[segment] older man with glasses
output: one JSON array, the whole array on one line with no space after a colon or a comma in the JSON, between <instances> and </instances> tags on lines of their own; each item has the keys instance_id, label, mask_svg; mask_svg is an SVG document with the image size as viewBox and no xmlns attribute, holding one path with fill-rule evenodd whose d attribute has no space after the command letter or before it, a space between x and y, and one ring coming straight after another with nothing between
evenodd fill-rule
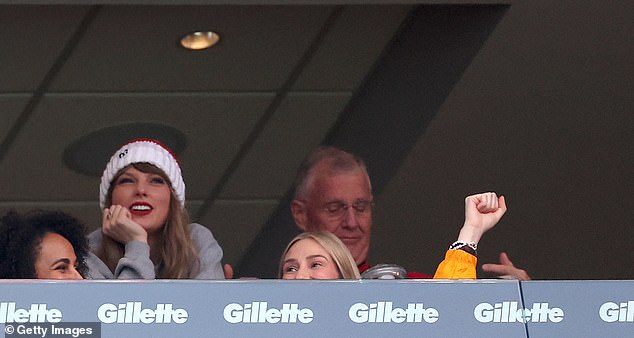
<instances>
[{"instance_id":1,"label":"older man with glasses","mask_svg":"<svg viewBox=\"0 0 634 338\"><path fill-rule=\"evenodd\" d=\"M296 186L295 197L291 204L292 215L299 228L305 231L328 231L339 237L348 248L358 265L360 272L364 272L370 268L367 258L369 253L372 221L373 196L370 181L365 164L359 157L334 147L320 147L303 162L295 182ZM494 193L482 193L465 198L465 222L457 240L449 247L444 260L438 268L433 278L476 278L476 255L477 245L482 235L496 225L506 211L505 197L499 197ZM529 279L528 275L522 270L515 268L509 260L500 264L488 264L490 272L521 279ZM430 278L430 276L415 272L407 272L407 278Z\"/></svg>"}]
</instances>

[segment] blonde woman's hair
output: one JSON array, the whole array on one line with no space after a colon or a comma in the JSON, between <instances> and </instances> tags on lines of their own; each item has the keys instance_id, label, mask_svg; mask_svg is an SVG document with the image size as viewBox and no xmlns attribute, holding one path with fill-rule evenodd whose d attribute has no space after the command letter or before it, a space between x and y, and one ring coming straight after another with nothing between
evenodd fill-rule
<instances>
[{"instance_id":1,"label":"blonde woman's hair","mask_svg":"<svg viewBox=\"0 0 634 338\"><path fill-rule=\"evenodd\" d=\"M157 278L172 279L192 278L198 273L200 266L198 254L195 248L195 244L190 235L189 218L187 211L181 205L174 191L171 187L171 182L165 173L154 165L147 163L134 163L129 165L144 173L158 174L170 184L170 200L168 216L161 235L160 261L154 263L158 265ZM114 272L119 261L125 255L125 246L107 236L103 236L101 245L97 252L97 256ZM130 166L119 171L112 180L106 199L106 206L112 205L112 192L120 175Z\"/></svg>"},{"instance_id":2,"label":"blonde woman's hair","mask_svg":"<svg viewBox=\"0 0 634 338\"><path fill-rule=\"evenodd\" d=\"M337 266L339 273L341 279L360 279L360 274L354 259L346 246L340 239L330 232L322 231L317 231L315 232L305 232L300 234L293 238L287 246L282 255L278 271L279 278L282 278L285 258L292 246L301 240L306 239L312 239L325 249Z\"/></svg>"}]
</instances>

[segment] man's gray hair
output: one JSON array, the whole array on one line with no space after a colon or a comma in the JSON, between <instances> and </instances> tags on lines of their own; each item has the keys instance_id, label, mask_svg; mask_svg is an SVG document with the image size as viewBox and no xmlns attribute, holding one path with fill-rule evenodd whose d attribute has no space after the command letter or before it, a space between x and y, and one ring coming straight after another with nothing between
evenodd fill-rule
<instances>
[{"instance_id":1,"label":"man's gray hair","mask_svg":"<svg viewBox=\"0 0 634 338\"><path fill-rule=\"evenodd\" d=\"M313 187L315 172L314 168L319 164L324 163L329 177L337 174L348 173L360 169L364 172L370 182L366 165L361 158L353 154L332 146L321 146L307 156L300 166L298 173L295 179L295 199L305 199L308 195Z\"/></svg>"}]
</instances>

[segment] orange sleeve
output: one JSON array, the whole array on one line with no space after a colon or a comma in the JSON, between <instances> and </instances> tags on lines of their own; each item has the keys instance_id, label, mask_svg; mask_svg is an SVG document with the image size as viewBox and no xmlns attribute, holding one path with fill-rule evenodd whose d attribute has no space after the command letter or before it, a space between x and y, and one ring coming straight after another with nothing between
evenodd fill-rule
<instances>
[{"instance_id":1,"label":"orange sleeve","mask_svg":"<svg viewBox=\"0 0 634 338\"><path fill-rule=\"evenodd\" d=\"M474 279L477 277L476 272L477 257L462 250L448 250L446 253L445 258L439 265L434 276L434 279Z\"/></svg>"}]
</instances>

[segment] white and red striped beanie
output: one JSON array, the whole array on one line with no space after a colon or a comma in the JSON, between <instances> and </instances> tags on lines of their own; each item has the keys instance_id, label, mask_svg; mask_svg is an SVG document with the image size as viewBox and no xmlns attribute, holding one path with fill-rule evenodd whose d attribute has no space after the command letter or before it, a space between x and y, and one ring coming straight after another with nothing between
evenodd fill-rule
<instances>
[{"instance_id":1,"label":"white and red striped beanie","mask_svg":"<svg viewBox=\"0 0 634 338\"><path fill-rule=\"evenodd\" d=\"M137 139L126 144L116 151L107 164L101 179L100 190L100 207L104 210L108 192L112 181L116 174L122 169L131 164L138 163L148 163L157 167L163 171L170 180L172 188L175 192L180 203L184 208L185 198L185 185L183 180L180 166L171 150L159 142L151 139Z\"/></svg>"}]
</instances>

